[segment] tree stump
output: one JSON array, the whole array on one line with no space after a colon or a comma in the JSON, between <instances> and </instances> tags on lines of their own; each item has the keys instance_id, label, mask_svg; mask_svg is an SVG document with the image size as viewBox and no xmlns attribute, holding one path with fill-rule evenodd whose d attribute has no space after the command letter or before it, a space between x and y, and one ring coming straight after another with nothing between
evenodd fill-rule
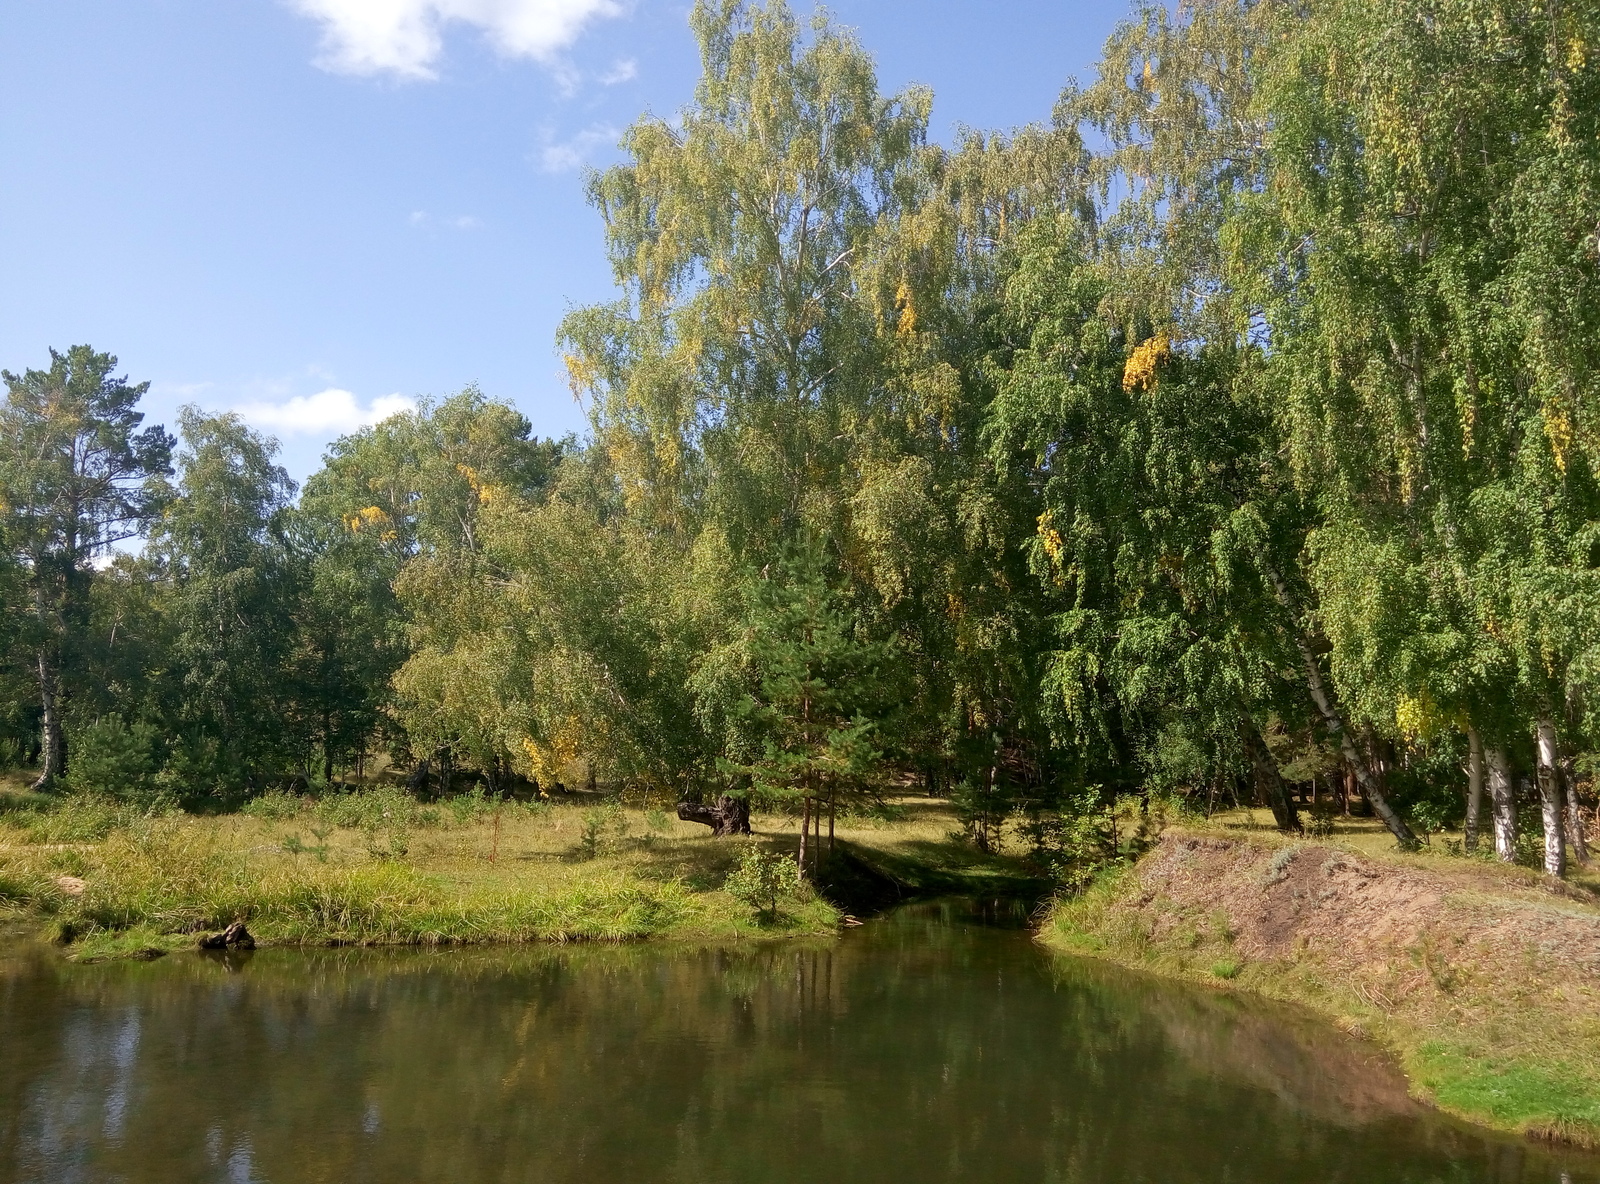
<instances>
[{"instance_id":1,"label":"tree stump","mask_svg":"<svg viewBox=\"0 0 1600 1184\"><path fill-rule=\"evenodd\" d=\"M698 823L711 827L715 837L751 834L749 798L740 797L736 798L726 794L719 797L715 805L707 805L701 801L691 800L680 801L677 806L677 815L680 820Z\"/></svg>"},{"instance_id":2,"label":"tree stump","mask_svg":"<svg viewBox=\"0 0 1600 1184\"><path fill-rule=\"evenodd\" d=\"M230 948L248 950L255 950L256 943L242 920L236 920L220 933L201 937L198 947L209 950L225 950Z\"/></svg>"}]
</instances>

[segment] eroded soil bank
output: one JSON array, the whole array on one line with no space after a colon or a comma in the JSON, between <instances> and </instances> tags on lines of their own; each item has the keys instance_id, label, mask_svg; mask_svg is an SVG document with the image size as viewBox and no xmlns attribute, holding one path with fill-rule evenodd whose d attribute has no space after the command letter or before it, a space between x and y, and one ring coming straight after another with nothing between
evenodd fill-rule
<instances>
[{"instance_id":1,"label":"eroded soil bank","mask_svg":"<svg viewBox=\"0 0 1600 1184\"><path fill-rule=\"evenodd\" d=\"M1600 908L1585 891L1483 863L1372 857L1333 845L1297 844L1192 831L1172 831L1138 864L1053 910L1042 936L1054 947L1304 1004L1355 1034L1372 1038L1396 1053L1416 1095L1464 1117L1496 1127L1593 1147L1600 1146Z\"/></svg>"}]
</instances>

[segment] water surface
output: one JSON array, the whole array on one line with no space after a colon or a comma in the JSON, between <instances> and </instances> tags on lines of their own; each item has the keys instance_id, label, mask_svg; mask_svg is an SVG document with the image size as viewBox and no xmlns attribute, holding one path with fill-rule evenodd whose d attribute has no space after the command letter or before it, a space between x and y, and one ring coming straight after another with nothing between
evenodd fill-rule
<instances>
[{"instance_id":1,"label":"water surface","mask_svg":"<svg viewBox=\"0 0 1600 1184\"><path fill-rule=\"evenodd\" d=\"M148 964L68 965L41 951L0 958L0 1180L34 1182L404 1182L573 1184L863 1182L1081 1184L1534 1182L1600 1184L1594 1162L1480 1132L1409 1103L1402 1078L1368 1047L1281 1008L1042 953L1019 928L971 906L945 903L908 908L829 943L698 949L659 945L438 951L263 951L252 956L179 956Z\"/></svg>"}]
</instances>

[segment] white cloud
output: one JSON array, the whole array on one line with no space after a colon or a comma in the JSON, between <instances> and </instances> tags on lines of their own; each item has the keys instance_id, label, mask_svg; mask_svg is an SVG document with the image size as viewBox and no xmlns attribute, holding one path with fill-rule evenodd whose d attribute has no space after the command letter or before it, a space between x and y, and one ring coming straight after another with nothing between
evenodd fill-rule
<instances>
[{"instance_id":1,"label":"white cloud","mask_svg":"<svg viewBox=\"0 0 1600 1184\"><path fill-rule=\"evenodd\" d=\"M621 14L620 0L287 0L297 11L322 22L324 37L318 64L335 72L358 74L390 74L409 79L432 79L442 48L442 27L455 21L478 28L501 55L553 63L558 52L573 43L589 21Z\"/></svg>"},{"instance_id":2,"label":"white cloud","mask_svg":"<svg viewBox=\"0 0 1600 1184\"><path fill-rule=\"evenodd\" d=\"M596 125L578 133L564 142L554 140L553 135L547 131L545 135L546 142L539 155L541 167L547 172L561 172L573 170L586 164L595 149L615 145L620 135L619 130L608 125Z\"/></svg>"},{"instance_id":3,"label":"white cloud","mask_svg":"<svg viewBox=\"0 0 1600 1184\"><path fill-rule=\"evenodd\" d=\"M633 80L638 74L638 67L636 59L621 59L614 64L611 70L599 77L599 81L606 86L611 86Z\"/></svg>"},{"instance_id":4,"label":"white cloud","mask_svg":"<svg viewBox=\"0 0 1600 1184\"><path fill-rule=\"evenodd\" d=\"M332 433L349 433L415 407L415 400L398 394L376 397L365 409L351 392L337 388L330 388L310 396L296 396L281 402L256 401L239 405L232 409L250 424L287 435L326 435Z\"/></svg>"}]
</instances>

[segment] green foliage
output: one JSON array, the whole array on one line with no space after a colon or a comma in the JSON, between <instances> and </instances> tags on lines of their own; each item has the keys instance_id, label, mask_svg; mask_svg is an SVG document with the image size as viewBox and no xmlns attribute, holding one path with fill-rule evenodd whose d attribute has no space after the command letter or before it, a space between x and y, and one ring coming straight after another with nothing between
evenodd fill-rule
<instances>
[{"instance_id":1,"label":"green foliage","mask_svg":"<svg viewBox=\"0 0 1600 1184\"><path fill-rule=\"evenodd\" d=\"M765 851L749 843L738 864L728 876L724 888L733 897L758 912L769 921L776 917L780 903L801 899L807 889L794 860L778 853Z\"/></svg>"},{"instance_id":2,"label":"green foliage","mask_svg":"<svg viewBox=\"0 0 1600 1184\"><path fill-rule=\"evenodd\" d=\"M1069 798L1058 811L1024 823L1020 828L1031 844L1031 858L1041 866L1067 896L1082 893L1107 871L1131 863L1145 852L1181 807L1154 795L1126 795L1109 798L1093 790Z\"/></svg>"},{"instance_id":3,"label":"green foliage","mask_svg":"<svg viewBox=\"0 0 1600 1184\"><path fill-rule=\"evenodd\" d=\"M1502 0L1440 0L1419 13L1370 0L1226 0L1138 10L1108 41L1095 78L1064 93L1049 126L928 143L929 93L880 94L873 59L850 31L770 3L699 1L689 13L703 68L692 102L671 121L644 116L624 133L621 162L589 179L619 293L565 319L560 347L591 428L587 440L539 441L524 415L472 388L337 440L298 498L269 441L234 417L183 409L176 483L166 431L141 427L140 388L113 376L115 359L80 346L7 381L0 431L0 754L40 763L39 779L152 806L166 793L199 810L240 806L287 822L314 811L277 794L296 785L322 792L384 751L461 826L522 787L582 779L672 800L724 794L787 811L804 799L850 815L912 778L955 803L971 843L993 849L1021 831L1070 886L1127 856L1131 800L1266 798L1286 831L1301 826L1284 785L1351 774L1403 847L1459 821L1465 736L1522 769L1540 721L1558 731L1563 761L1600 749L1600 268L1592 224L1600 188L1600 102L1588 7L1512 8ZM375 852L404 854L425 813L407 794L316 805L318 823L367 830ZM109 545L144 534L144 551L102 563Z\"/></svg>"},{"instance_id":4,"label":"green foliage","mask_svg":"<svg viewBox=\"0 0 1600 1184\"><path fill-rule=\"evenodd\" d=\"M69 792L122 800L135 805L152 805L162 794L154 777L157 771L155 754L156 732L154 726L142 720L127 725L120 715L110 714L76 730L70 770L66 781Z\"/></svg>"},{"instance_id":5,"label":"green foliage","mask_svg":"<svg viewBox=\"0 0 1600 1184\"><path fill-rule=\"evenodd\" d=\"M494 810L502 808L502 804L492 800L481 786L475 785L466 792L456 795L443 803L457 827L480 821Z\"/></svg>"},{"instance_id":6,"label":"green foliage","mask_svg":"<svg viewBox=\"0 0 1600 1184\"><path fill-rule=\"evenodd\" d=\"M310 803L298 795L280 791L270 791L246 802L240 812L248 816L274 822L296 818L310 807Z\"/></svg>"},{"instance_id":7,"label":"green foliage","mask_svg":"<svg viewBox=\"0 0 1600 1184\"><path fill-rule=\"evenodd\" d=\"M591 860L616 851L628 834L630 824L620 804L614 802L587 810L583 814L580 834L575 850L575 855L582 860Z\"/></svg>"},{"instance_id":8,"label":"green foliage","mask_svg":"<svg viewBox=\"0 0 1600 1184\"><path fill-rule=\"evenodd\" d=\"M315 815L332 825L349 829L378 830L393 826L409 829L437 817L437 811L423 806L413 796L398 787L387 784L345 793L331 794L318 800L315 807Z\"/></svg>"},{"instance_id":9,"label":"green foliage","mask_svg":"<svg viewBox=\"0 0 1600 1184\"><path fill-rule=\"evenodd\" d=\"M88 682L82 676L82 635L94 559L143 530L159 513L166 496L172 440L159 426L138 430L144 416L134 408L149 384L134 385L112 375L117 359L83 345L61 353L52 350L50 369L0 373L9 389L0 413L0 543L6 550L0 576L8 628L0 636L10 649L7 658L34 674L42 737L40 788L48 788L64 771L66 743L63 708L74 690Z\"/></svg>"},{"instance_id":10,"label":"green foliage","mask_svg":"<svg viewBox=\"0 0 1600 1184\"><path fill-rule=\"evenodd\" d=\"M804 543L768 567L746 587L748 632L745 644L754 684L733 708L752 756L746 762L724 761L726 771L750 777L757 790L781 797L853 797L878 770L877 717L883 714L889 649L862 638L827 583L819 548Z\"/></svg>"}]
</instances>

